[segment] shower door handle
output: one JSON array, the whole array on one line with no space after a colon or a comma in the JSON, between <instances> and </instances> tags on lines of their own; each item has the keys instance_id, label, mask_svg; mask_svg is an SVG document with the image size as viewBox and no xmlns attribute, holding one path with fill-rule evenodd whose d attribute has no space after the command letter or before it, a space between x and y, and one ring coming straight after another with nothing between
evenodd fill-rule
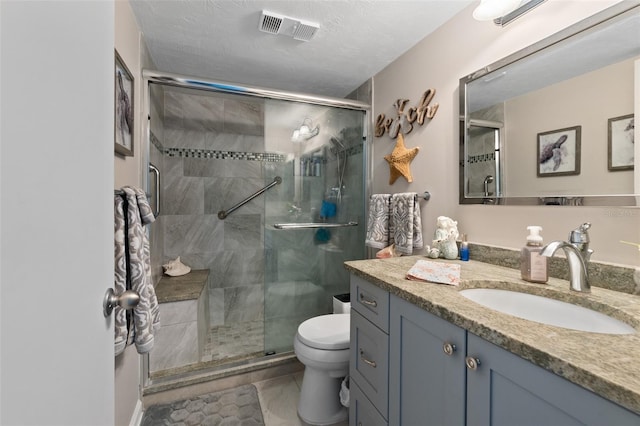
<instances>
[{"instance_id":1,"label":"shower door handle","mask_svg":"<svg viewBox=\"0 0 640 426\"><path fill-rule=\"evenodd\" d=\"M151 163L149 163L149 172L155 174L155 195L154 193L155 201L155 208L154 217L158 217L160 212L160 187L161 183L160 172L158 168Z\"/></svg>"}]
</instances>

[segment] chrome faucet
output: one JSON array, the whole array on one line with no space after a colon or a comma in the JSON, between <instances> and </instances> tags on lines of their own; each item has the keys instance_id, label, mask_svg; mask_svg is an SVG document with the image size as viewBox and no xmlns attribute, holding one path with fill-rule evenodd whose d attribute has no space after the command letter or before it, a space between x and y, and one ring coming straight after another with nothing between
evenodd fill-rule
<instances>
[{"instance_id":1,"label":"chrome faucet","mask_svg":"<svg viewBox=\"0 0 640 426\"><path fill-rule=\"evenodd\" d=\"M546 245L539 254L551 258L558 249L563 249L569 265L570 283L570 289L576 291L586 293L591 292L590 288L587 265L593 252L589 247L589 239L588 230L592 225L589 223L584 223L569 233L569 242L561 241L554 241Z\"/></svg>"}]
</instances>

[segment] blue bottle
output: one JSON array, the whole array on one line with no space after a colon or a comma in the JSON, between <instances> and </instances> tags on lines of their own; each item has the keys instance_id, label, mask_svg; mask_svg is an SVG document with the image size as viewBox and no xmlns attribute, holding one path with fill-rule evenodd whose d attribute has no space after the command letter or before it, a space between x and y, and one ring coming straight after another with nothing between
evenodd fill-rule
<instances>
[{"instance_id":1,"label":"blue bottle","mask_svg":"<svg viewBox=\"0 0 640 426\"><path fill-rule=\"evenodd\" d=\"M460 253L460 260L464 261L468 261L469 259L469 252L468 243L466 240L466 234L463 234L463 241L461 242Z\"/></svg>"}]
</instances>

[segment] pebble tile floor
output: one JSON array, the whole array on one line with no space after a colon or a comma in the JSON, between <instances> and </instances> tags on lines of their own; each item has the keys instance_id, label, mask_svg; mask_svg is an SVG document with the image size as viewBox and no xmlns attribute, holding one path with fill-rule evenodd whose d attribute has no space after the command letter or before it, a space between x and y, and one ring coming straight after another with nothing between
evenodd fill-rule
<instances>
[{"instance_id":1,"label":"pebble tile floor","mask_svg":"<svg viewBox=\"0 0 640 426\"><path fill-rule=\"evenodd\" d=\"M262 352L264 347L264 322L260 320L217 326L210 329L207 341L201 361L205 362L223 360L257 352Z\"/></svg>"}]
</instances>

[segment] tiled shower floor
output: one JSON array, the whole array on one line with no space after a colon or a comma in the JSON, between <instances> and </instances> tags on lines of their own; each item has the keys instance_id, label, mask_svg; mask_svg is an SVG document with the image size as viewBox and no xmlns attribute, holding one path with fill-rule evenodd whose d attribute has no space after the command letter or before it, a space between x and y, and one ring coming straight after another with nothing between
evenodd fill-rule
<instances>
[{"instance_id":1,"label":"tiled shower floor","mask_svg":"<svg viewBox=\"0 0 640 426\"><path fill-rule=\"evenodd\" d=\"M235 363L264 356L264 321L250 321L237 323L231 325L215 326L210 329L200 362L183 366L150 372L150 378L155 379L164 378Z\"/></svg>"},{"instance_id":2,"label":"tiled shower floor","mask_svg":"<svg viewBox=\"0 0 640 426\"><path fill-rule=\"evenodd\" d=\"M232 359L249 354L262 353L264 349L264 321L251 321L227 325L217 326L210 329L203 356L201 362L222 361Z\"/></svg>"}]
</instances>

